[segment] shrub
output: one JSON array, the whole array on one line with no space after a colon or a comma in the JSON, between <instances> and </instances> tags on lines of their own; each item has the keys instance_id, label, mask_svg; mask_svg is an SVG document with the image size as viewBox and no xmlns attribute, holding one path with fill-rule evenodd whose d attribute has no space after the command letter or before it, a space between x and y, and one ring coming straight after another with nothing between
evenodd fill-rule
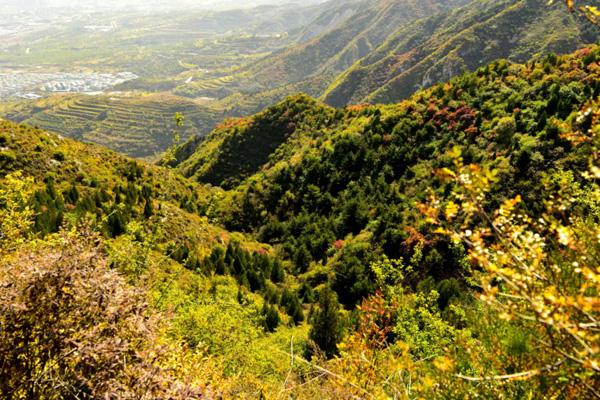
<instances>
[{"instance_id":1,"label":"shrub","mask_svg":"<svg viewBox=\"0 0 600 400\"><path fill-rule=\"evenodd\" d=\"M58 246L46 244L21 250L12 256L0 259L0 362L0 398L54 399L75 398L118 398L122 399L161 398L199 398L199 393L180 385L164 370L154 364L160 349L153 345L155 320L148 316L142 293L127 284L115 271L108 268L106 258L94 244L99 239L88 233L83 236L71 234L60 237Z\"/></svg>"},{"instance_id":2,"label":"shrub","mask_svg":"<svg viewBox=\"0 0 600 400\"><path fill-rule=\"evenodd\" d=\"M57 151L59 152L55 152L52 156L52 159L57 161L61 162L65 161L65 155L63 152Z\"/></svg>"}]
</instances>

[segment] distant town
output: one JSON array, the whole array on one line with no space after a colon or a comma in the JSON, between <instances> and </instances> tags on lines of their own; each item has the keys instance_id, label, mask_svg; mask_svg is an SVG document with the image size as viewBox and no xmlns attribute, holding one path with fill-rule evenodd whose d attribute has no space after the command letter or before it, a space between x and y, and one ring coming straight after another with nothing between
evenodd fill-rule
<instances>
[{"instance_id":1,"label":"distant town","mask_svg":"<svg viewBox=\"0 0 600 400\"><path fill-rule=\"evenodd\" d=\"M30 99L41 98L53 93L97 93L102 92L122 83L133 80L139 77L130 71L113 74L81 73L0 73L0 100L6 100L19 98Z\"/></svg>"}]
</instances>

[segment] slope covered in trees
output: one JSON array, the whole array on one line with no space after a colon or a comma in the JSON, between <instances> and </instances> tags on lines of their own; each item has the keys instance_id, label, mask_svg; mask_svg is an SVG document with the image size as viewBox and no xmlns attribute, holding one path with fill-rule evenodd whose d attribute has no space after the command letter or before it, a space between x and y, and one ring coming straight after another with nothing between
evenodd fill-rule
<instances>
[{"instance_id":1,"label":"slope covered in trees","mask_svg":"<svg viewBox=\"0 0 600 400\"><path fill-rule=\"evenodd\" d=\"M95 145L84 144L23 125L0 120L0 273L2 304L0 354L3 360L12 360L0 367L0 397L63 398L71 393L99 398L105 395L179 398L251 396L262 390L273 391L285 378L290 340L300 354L308 335L303 306L299 300L293 277L286 273L287 265L276 256L269 245L262 244L243 234L230 232L208 221L220 192L188 180L173 171L136 161ZM52 308L53 300L62 293L60 308ZM29 354L31 363L19 364L23 354ZM51 390L58 383L63 389Z\"/></svg>"},{"instance_id":2,"label":"slope covered in trees","mask_svg":"<svg viewBox=\"0 0 600 400\"><path fill-rule=\"evenodd\" d=\"M405 25L388 37L385 43L350 68L329 87L323 97L325 102L336 106L364 102L388 103L405 99L417 90L448 79L467 71L472 71L494 60L504 58L514 62L525 62L537 54L556 53L569 53L584 44L593 43L599 38L599 28L587 22L584 16L576 13L565 13L563 5L557 2L549 8L544 0L523 0L519 1L476 1L442 14Z\"/></svg>"},{"instance_id":3,"label":"slope covered in trees","mask_svg":"<svg viewBox=\"0 0 600 400\"><path fill-rule=\"evenodd\" d=\"M207 137L169 152L164 162L176 169L153 166L27 126L0 122L0 358L0 397L13 398L393 398L594 398L600 381L598 240L600 207L600 46L594 45L565 56L549 54L521 64L500 60L421 92L397 104L332 108L302 94L290 97L252 117L226 121Z\"/></svg>"},{"instance_id":4,"label":"slope covered in trees","mask_svg":"<svg viewBox=\"0 0 600 400\"><path fill-rule=\"evenodd\" d=\"M314 327L309 336L329 360L318 384L296 383L299 396L387 396L408 391L404 375L420 383L412 390L429 398L465 397L471 395L542 398L546 395L591 398L598 383L597 270L590 261L598 249L591 233L597 229L597 154L600 47L593 45L566 56L550 54L523 64L497 61L415 95L400 103L387 106L350 106L343 109L330 108L304 96L293 96L252 118L227 123L207 137L180 170L202 182L221 185L228 190L218 202L216 217L229 229L246 231L275 247L280 256L291 261L290 272L297 276L301 294L320 292L319 308L309 319ZM352 314L352 324L341 344L336 309L338 299ZM241 157L240 149L254 149Z\"/></svg>"},{"instance_id":5,"label":"slope covered in trees","mask_svg":"<svg viewBox=\"0 0 600 400\"><path fill-rule=\"evenodd\" d=\"M314 285L331 278L342 301L350 307L374 290L373 277L368 264L382 256L410 259L417 245L422 245L423 260L413 277L415 283L428 275L440 281L464 274L463 253L451 243L431 237L415 207L416 202L423 200L428 188L444 192L433 171L450 165L448 153L454 146L462 146L465 161L494 166L502 178L494 189L496 201L519 192L534 210L539 208L539 182L548 170L581 167L582 156L575 151L570 143L561 138L561 123L599 94L598 49L596 45L568 56L551 55L522 65L499 61L446 83L418 93L409 100L390 106L352 106L342 110L330 108L303 96L292 97L256 116L221 127L200 144L196 152L178 167L183 173L200 181L230 188L221 204L221 218L229 229L253 232L260 240L277 245L284 256L294 261L295 272Z\"/></svg>"}]
</instances>

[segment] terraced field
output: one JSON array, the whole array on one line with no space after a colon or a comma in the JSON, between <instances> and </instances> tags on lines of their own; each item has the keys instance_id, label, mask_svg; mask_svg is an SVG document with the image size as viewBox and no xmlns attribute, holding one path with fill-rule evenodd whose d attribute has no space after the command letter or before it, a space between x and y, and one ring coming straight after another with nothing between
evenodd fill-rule
<instances>
[{"instance_id":1,"label":"terraced field","mask_svg":"<svg viewBox=\"0 0 600 400\"><path fill-rule=\"evenodd\" d=\"M188 99L170 95L154 95L130 97L90 96L57 96L35 102L12 103L0 106L0 115L10 120L35 126L82 141L96 143L135 157L150 159L167 149L172 143L176 132L184 140L195 134L208 133L221 118L222 114ZM177 128L175 121L175 113L181 113L184 117L184 125Z\"/></svg>"}]
</instances>

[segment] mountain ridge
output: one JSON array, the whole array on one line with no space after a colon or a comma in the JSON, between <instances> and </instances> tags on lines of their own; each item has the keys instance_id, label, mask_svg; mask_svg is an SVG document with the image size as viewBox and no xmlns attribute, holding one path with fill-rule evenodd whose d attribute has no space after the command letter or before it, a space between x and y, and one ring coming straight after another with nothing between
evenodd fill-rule
<instances>
[{"instance_id":1,"label":"mountain ridge","mask_svg":"<svg viewBox=\"0 0 600 400\"><path fill-rule=\"evenodd\" d=\"M322 99L329 104L340 106L355 102L393 102L406 98L417 89L446 80L499 58L507 58L517 62L527 61L535 54L552 52L567 53L574 51L576 46L598 40L598 28L590 27L584 17L566 14L559 3L549 9L541 0L523 0L518 2L503 2L477 1L443 15L414 23L394 33L384 44L344 73L323 94ZM569 37L558 37L546 36L546 24L555 20L564 24L560 34ZM509 39L507 29L511 24L518 29ZM541 39L545 39L544 47L539 47L536 35ZM482 34L491 39L482 39Z\"/></svg>"}]
</instances>

